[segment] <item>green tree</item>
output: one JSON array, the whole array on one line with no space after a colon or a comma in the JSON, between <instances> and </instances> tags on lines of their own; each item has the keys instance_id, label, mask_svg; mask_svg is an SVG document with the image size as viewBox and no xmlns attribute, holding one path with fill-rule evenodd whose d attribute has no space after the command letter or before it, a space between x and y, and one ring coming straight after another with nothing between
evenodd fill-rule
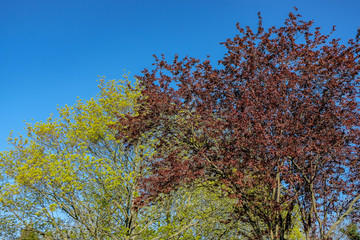
<instances>
[{"instance_id":1,"label":"green tree","mask_svg":"<svg viewBox=\"0 0 360 240\"><path fill-rule=\"evenodd\" d=\"M79 100L73 107L66 106L59 109L59 118L50 117L46 122L38 122L34 124L27 124L27 137L21 136L17 137L9 136L9 143L13 146L9 151L1 153L1 173L3 177L3 186L0 193L0 202L7 213L7 223L15 225L21 228L30 228L34 231L44 236L53 235L63 239L79 238L100 239L123 237L142 230L141 224L146 227L147 219L139 220L132 207L132 199L137 195L136 182L144 168L142 159L147 155L150 148L144 145L140 145L126 150L121 140L115 139L115 132L108 126L114 123L118 115L131 112L139 93L125 86L125 82L110 81L106 83L101 79L100 86L100 92L98 96L88 101Z\"/></svg>"},{"instance_id":2,"label":"green tree","mask_svg":"<svg viewBox=\"0 0 360 240\"><path fill-rule=\"evenodd\" d=\"M221 196L222 192L211 183L188 187L184 186L171 194L160 198L150 206L136 208L133 201L139 194L139 179L148 175L148 159L155 153L153 136L143 135L140 143L128 148L121 139L116 137L117 129L111 128L123 114L137 115L133 109L141 95L137 84L131 84L126 75L124 81L108 81L100 80L100 92L96 97L86 101L80 100L73 106L65 106L58 109L58 118L50 117L45 122L29 123L26 128L26 136L14 137L11 133L9 140L12 149L0 153L0 169L2 185L0 192L0 207L3 213L0 217L4 239L13 239L16 235L23 239L36 236L40 239L155 239L217 239L221 236L226 239L231 239L238 227L246 228L246 224L224 224L233 210L234 201Z\"/></svg>"}]
</instances>

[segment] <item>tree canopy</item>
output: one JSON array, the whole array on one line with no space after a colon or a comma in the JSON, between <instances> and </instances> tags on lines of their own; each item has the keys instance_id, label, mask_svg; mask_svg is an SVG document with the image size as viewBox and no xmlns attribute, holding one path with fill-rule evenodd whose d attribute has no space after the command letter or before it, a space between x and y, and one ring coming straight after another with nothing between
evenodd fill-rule
<instances>
[{"instance_id":1,"label":"tree canopy","mask_svg":"<svg viewBox=\"0 0 360 240\"><path fill-rule=\"evenodd\" d=\"M354 221L358 221L360 201L359 124L359 56L360 46L358 42L350 39L347 44L341 44L340 39L330 39L330 35L325 35L310 21L304 21L298 13L290 13L283 26L263 29L261 15L256 32L249 27L244 28L237 24L238 35L222 43L226 48L227 52L216 68L209 59L202 61L188 56L181 60L177 55L172 61L156 57L153 70L145 70L137 77L140 81L142 97L139 101L138 115L121 117L119 121L119 139L126 139L128 146L134 146L143 134L150 134L156 141L156 152L150 159L151 174L141 179L141 194L136 203L141 206L155 201L160 194L166 194L182 186L201 181L212 182L221 188L223 195L236 200L236 204L228 222L246 222L252 227L237 235L251 239L287 239L292 228L297 210L300 216L302 231L307 239L329 239L342 222L351 214Z\"/></svg>"},{"instance_id":2,"label":"tree canopy","mask_svg":"<svg viewBox=\"0 0 360 240\"><path fill-rule=\"evenodd\" d=\"M125 74L124 80L100 81L100 94L89 100L78 100L75 105L60 107L56 116L52 116L44 122L27 123L25 136L9 136L10 149L0 153L0 236L4 239L94 239L148 240L176 239L180 240L239 239L258 240L343 239L359 239L358 226L360 219L360 118L359 105L360 49L359 38L344 43L339 39L331 39L331 33L324 36L312 21L304 21L298 13L290 13L283 26L264 29L261 16L256 30L236 24L239 34L221 43L227 51L216 66L209 59L201 60L189 57L181 59L177 56L171 61L156 56L152 71L146 69L132 83Z\"/></svg>"}]
</instances>

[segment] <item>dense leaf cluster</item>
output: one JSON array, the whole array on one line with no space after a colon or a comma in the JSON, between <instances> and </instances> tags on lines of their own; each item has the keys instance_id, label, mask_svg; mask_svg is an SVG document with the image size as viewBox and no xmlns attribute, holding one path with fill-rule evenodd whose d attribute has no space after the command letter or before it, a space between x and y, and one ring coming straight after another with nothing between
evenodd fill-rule
<instances>
[{"instance_id":1,"label":"dense leaf cluster","mask_svg":"<svg viewBox=\"0 0 360 240\"><path fill-rule=\"evenodd\" d=\"M322 35L319 28L314 28L312 21L302 21L300 15L290 13L283 27L264 30L260 14L257 32L237 25L238 35L222 43L228 51L216 67L207 60L203 61L187 57L181 60L176 55L173 61L156 58L153 71L144 70L142 76L137 76L143 89L137 116L129 116L120 119L119 135L127 139L130 147L145 133L152 133L152 137L157 139L156 153L151 160L151 175L142 179L142 195L138 200L139 206L153 201L156 197L185 185L190 185L197 180L215 182L222 189L223 195L238 200L229 222L247 222L251 227L251 231L239 232L239 236L262 239L266 236L272 239L286 239L294 221L296 208L300 215L303 233L307 239L328 239L351 212L355 221L360 204L359 122L359 94L360 44L352 39L345 45L340 43L340 39L329 40L330 35Z\"/></svg>"}]
</instances>

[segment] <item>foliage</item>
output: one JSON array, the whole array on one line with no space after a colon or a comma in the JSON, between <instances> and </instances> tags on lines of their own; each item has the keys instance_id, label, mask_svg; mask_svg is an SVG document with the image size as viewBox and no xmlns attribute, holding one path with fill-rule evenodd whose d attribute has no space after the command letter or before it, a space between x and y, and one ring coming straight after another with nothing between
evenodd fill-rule
<instances>
[{"instance_id":1,"label":"foliage","mask_svg":"<svg viewBox=\"0 0 360 240\"><path fill-rule=\"evenodd\" d=\"M24 228L26 229L22 229L21 232L19 239L20 240L37 240L39 239L38 234L29 228Z\"/></svg>"},{"instance_id":2,"label":"foliage","mask_svg":"<svg viewBox=\"0 0 360 240\"><path fill-rule=\"evenodd\" d=\"M140 92L132 91L115 81L106 83L102 80L99 86L101 91L97 98L86 101L79 100L73 107L66 106L59 109L59 118L50 117L46 122L40 122L33 124L27 124L27 137L9 137L9 141L12 146L11 150L1 153L1 169L4 183L2 188L0 201L2 206L7 212L8 224L12 224L20 228L31 228L39 234L50 238L54 235L63 239L79 238L98 239L116 238L115 236L126 235L128 231L133 231L130 221L137 215L131 212L131 199L136 196L135 183L140 174L141 161L139 152L144 150L145 146L136 146L130 151L125 150L120 140L115 139L115 132L106 126L115 122L118 114L132 113L132 108Z\"/></svg>"},{"instance_id":3,"label":"foliage","mask_svg":"<svg viewBox=\"0 0 360 240\"><path fill-rule=\"evenodd\" d=\"M221 220L221 214L225 214L231 207L230 200L214 200L218 194L204 188L191 190L181 189L154 205L137 209L133 206L133 199L138 196L138 178L147 175L147 160L154 154L153 141L144 135L142 143L126 149L121 139L116 139L116 130L109 127L117 121L118 117L127 114L136 115L134 109L140 96L140 90L136 84L132 86L125 75L125 81L108 81L100 80L100 93L94 98L88 101L80 100L72 107L66 106L58 109L59 118L50 117L46 122L38 122L34 124L27 124L27 136L8 137L12 148L8 151L0 153L2 184L0 193L1 227L3 239L12 239L21 234L20 238L28 239L32 237L43 239L169 239L211 239L209 234L216 235L212 231L205 229ZM213 199L210 203L206 204L207 199ZM210 234L200 233L202 231L208 231Z\"/></svg>"},{"instance_id":4,"label":"foliage","mask_svg":"<svg viewBox=\"0 0 360 240\"><path fill-rule=\"evenodd\" d=\"M0 206L2 211L0 226L3 239L14 239L20 235L20 239L158 239L217 239L221 236L231 240L236 234L238 228L246 228L247 224L222 224L232 212L235 203L233 199L223 197L221 191L210 182L180 188L168 195L164 195L150 206L137 208L132 201L138 196L140 177L148 176L148 161L155 152L155 138L148 134L143 136L139 144L127 148L121 139L116 138L117 130L110 127L124 114L137 114L134 110L141 95L137 84L131 85L126 76L124 81L108 81L100 80L100 93L94 98L88 101L80 100L72 107L66 106L58 109L59 118L50 117L46 122L38 122L34 124L27 124L27 137L8 137L12 148L8 151L0 153L1 164L2 188L0 192Z\"/></svg>"},{"instance_id":5,"label":"foliage","mask_svg":"<svg viewBox=\"0 0 360 240\"><path fill-rule=\"evenodd\" d=\"M223 43L227 51L218 68L213 67L210 62L187 57L180 61L178 56L171 62L157 58L152 71L144 70L137 83L132 84L127 77L122 81L100 81L100 93L89 101L80 100L72 107L66 106L58 109L58 117L51 116L46 122L27 123L26 136L9 136L10 150L0 153L0 236L4 239L122 239L126 240L195 239L317 239L326 240L338 233L351 239L358 239L357 224L359 220L360 199L359 158L360 118L358 100L359 94L360 44L350 39L347 45L341 45L339 39L329 40L330 36L321 34L319 28L313 28L313 22L301 21L301 16L290 13L284 27L264 29L260 14L257 32L238 26L239 34ZM342 228L351 215L352 224Z\"/></svg>"},{"instance_id":6,"label":"foliage","mask_svg":"<svg viewBox=\"0 0 360 240\"><path fill-rule=\"evenodd\" d=\"M140 81L142 95L136 116L128 115L119 120L119 138L125 138L130 146L136 145L143 134L151 134L156 141L156 151L150 160L151 174L142 180L142 193L136 202L140 206L153 202L158 196L198 181L215 182L222 190L225 196L236 199L236 206L229 222L247 222L252 229L238 234L253 239L285 239L291 232L298 212L306 239L328 239L348 214L358 212L360 195L359 162L359 107L356 99L359 95L359 44L351 39L346 46L341 44L339 39L329 40L329 35L322 35L319 28L313 28L313 22L300 20L302 16L290 13L282 28L271 27L265 32L260 15L258 29L254 33L249 27L243 28L238 25L239 34L223 43L227 51L218 69L211 65L210 60L203 61L187 57L182 60L177 56L170 62L155 57L154 71L144 70L142 75L137 77Z\"/></svg>"},{"instance_id":7,"label":"foliage","mask_svg":"<svg viewBox=\"0 0 360 240\"><path fill-rule=\"evenodd\" d=\"M358 232L358 228L356 224L354 223L352 223L345 227L347 228L342 230L346 235L349 239L350 240L360 240L360 233Z\"/></svg>"}]
</instances>

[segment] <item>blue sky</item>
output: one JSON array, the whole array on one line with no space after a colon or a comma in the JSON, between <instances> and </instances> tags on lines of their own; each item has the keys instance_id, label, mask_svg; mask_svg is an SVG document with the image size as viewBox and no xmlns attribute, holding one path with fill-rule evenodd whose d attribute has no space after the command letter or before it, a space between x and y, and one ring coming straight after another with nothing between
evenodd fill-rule
<instances>
[{"instance_id":1,"label":"blue sky","mask_svg":"<svg viewBox=\"0 0 360 240\"><path fill-rule=\"evenodd\" d=\"M12 129L16 133L23 133L24 122L45 120L52 113L56 113L56 105L74 104L78 95L81 99L88 99L97 94L97 83L98 75L104 76L108 79L120 79L125 69L133 75L139 74L142 69L151 67L153 60L152 54L159 55L163 53L170 59L177 53L182 57L187 55L203 59L208 53L214 61L220 58L226 51L219 43L236 34L235 23L257 27L257 12L262 12L265 27L280 25L295 5L306 20L312 20L325 31L329 31L334 24L338 27L334 37L346 40L355 37L357 29L360 25L360 0L254 0L250 1L236 0L85 0L0 0L0 151L7 149L7 135Z\"/></svg>"}]
</instances>

